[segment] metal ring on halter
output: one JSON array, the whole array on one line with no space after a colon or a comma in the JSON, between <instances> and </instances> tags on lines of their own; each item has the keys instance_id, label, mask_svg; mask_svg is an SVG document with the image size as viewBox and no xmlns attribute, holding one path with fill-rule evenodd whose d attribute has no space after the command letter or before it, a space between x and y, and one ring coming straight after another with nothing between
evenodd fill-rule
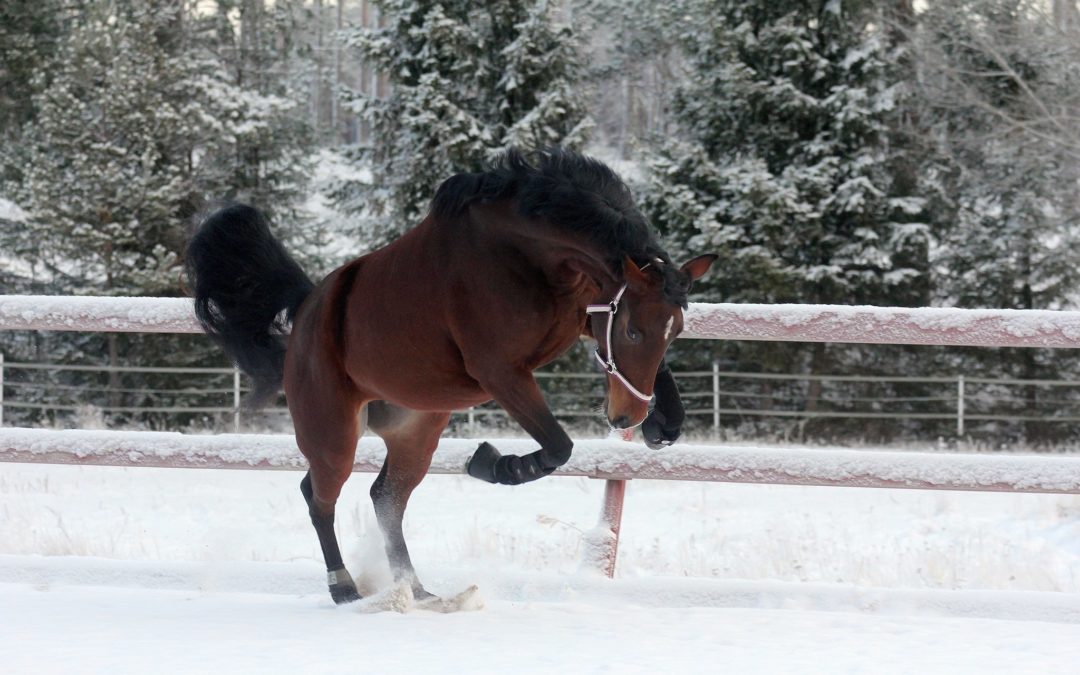
<instances>
[{"instance_id":1,"label":"metal ring on halter","mask_svg":"<svg viewBox=\"0 0 1080 675\"><path fill-rule=\"evenodd\" d=\"M623 283L613 300L606 305L587 305L586 313L608 313L608 318L606 330L606 346L607 356L606 360L601 356L599 346L594 350L594 355L606 372L618 379L629 392L642 401L650 401L653 396L644 394L631 384L627 379L618 369L614 361L612 335L615 315L622 297L627 288L627 283Z\"/></svg>"}]
</instances>

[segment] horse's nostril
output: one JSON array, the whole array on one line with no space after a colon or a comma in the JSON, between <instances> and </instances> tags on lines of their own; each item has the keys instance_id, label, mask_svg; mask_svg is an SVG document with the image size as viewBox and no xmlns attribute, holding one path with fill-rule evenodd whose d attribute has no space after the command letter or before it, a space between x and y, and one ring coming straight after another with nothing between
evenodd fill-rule
<instances>
[{"instance_id":1,"label":"horse's nostril","mask_svg":"<svg viewBox=\"0 0 1080 675\"><path fill-rule=\"evenodd\" d=\"M626 429L629 425L629 418L624 415L610 421L612 427L616 429Z\"/></svg>"}]
</instances>

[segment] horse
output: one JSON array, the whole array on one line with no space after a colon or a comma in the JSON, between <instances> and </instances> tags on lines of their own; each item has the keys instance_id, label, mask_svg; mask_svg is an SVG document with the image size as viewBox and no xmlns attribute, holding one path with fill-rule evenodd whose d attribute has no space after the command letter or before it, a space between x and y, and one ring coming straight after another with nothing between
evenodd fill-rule
<instances>
[{"instance_id":1,"label":"horse","mask_svg":"<svg viewBox=\"0 0 1080 675\"><path fill-rule=\"evenodd\" d=\"M640 425L649 447L662 448L678 439L685 415L676 384L663 356L681 329L691 283L703 276L718 256L706 253L678 267L661 247L625 183L604 163L562 148L531 152L507 150L483 172L453 175L438 187L426 218L395 241L336 269L315 285L272 234L266 217L253 207L230 203L203 219L187 247L185 266L199 323L254 383L245 406L258 409L284 390L298 446L310 466L300 485L326 563L330 595L337 605L361 598L344 564L334 530L335 506L343 485L352 472L358 439L368 428L385 440L386 458L369 491L396 582L410 585L415 600L436 599L417 578L402 532L402 520L411 494L424 477L451 412L494 400L541 446L525 456L501 455L491 443L482 442L464 467L466 474L490 483L516 485L547 476L569 460L574 444L550 410L532 372L559 357L583 336L596 339L595 357L607 374L606 418L614 430Z\"/></svg>"}]
</instances>

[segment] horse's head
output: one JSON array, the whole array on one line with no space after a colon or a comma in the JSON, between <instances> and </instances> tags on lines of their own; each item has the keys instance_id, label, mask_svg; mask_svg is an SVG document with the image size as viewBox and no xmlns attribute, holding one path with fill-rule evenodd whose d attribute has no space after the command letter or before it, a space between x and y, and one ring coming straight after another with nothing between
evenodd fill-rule
<instances>
[{"instance_id":1,"label":"horse's head","mask_svg":"<svg viewBox=\"0 0 1080 675\"><path fill-rule=\"evenodd\" d=\"M598 342L596 355L608 374L607 420L614 429L626 429L640 424L646 417L658 367L668 347L683 328L683 308L680 301L673 300L672 285L677 286L683 299L692 281L703 276L718 256L709 254L694 258L677 269L659 260L639 268L629 257L624 262L624 284L608 305L590 305L590 333Z\"/></svg>"}]
</instances>

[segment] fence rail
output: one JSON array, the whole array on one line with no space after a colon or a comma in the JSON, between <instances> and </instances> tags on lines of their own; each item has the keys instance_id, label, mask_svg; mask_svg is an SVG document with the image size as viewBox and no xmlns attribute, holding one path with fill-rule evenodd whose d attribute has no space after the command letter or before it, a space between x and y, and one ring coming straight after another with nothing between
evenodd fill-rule
<instances>
[{"instance_id":1,"label":"fence rail","mask_svg":"<svg viewBox=\"0 0 1080 675\"><path fill-rule=\"evenodd\" d=\"M600 523L612 533L595 559L602 560L605 573L613 576L627 479L694 480L828 486L1000 491L1080 494L1080 459L1060 457L1030 457L808 449L735 448L728 446L684 446L652 453L635 444L608 441L579 441L573 459L560 473L607 480ZM683 338L1009 347L1080 347L1080 312L1015 311L774 305L697 305L687 311ZM291 437L197 436L140 432L106 432L0 429L0 461L181 467L254 468L303 468ZM0 296L0 329L198 333L188 299ZM475 448L475 441L446 441L441 444L431 471L438 473L462 473L465 460ZM378 441L362 439L355 469L376 472L382 464ZM721 374L716 370L700 374L713 380L714 420L722 413L717 396ZM532 441L502 441L504 451L521 453L534 449ZM959 378L958 400L963 418L964 380Z\"/></svg>"},{"instance_id":2,"label":"fence rail","mask_svg":"<svg viewBox=\"0 0 1080 675\"><path fill-rule=\"evenodd\" d=\"M1080 494L1080 458L1048 455L1014 455L727 445L679 444L661 451L646 450L641 444L613 439L576 440L571 459L556 475L609 480L665 480L875 488L1034 493ZM307 465L290 434L230 434L198 435L167 432L63 430L0 428L0 462L16 462L104 466L230 469L306 470ZM465 463L477 446L477 440L445 438L441 440L429 473L463 475ZM379 438L365 437L359 441L354 467L355 472L377 473L381 468L386 449ZM515 438L491 441L503 452L522 453L536 449L534 440Z\"/></svg>"},{"instance_id":3,"label":"fence rail","mask_svg":"<svg viewBox=\"0 0 1080 675\"><path fill-rule=\"evenodd\" d=\"M955 308L908 308L826 305L691 303L685 315L683 338L702 339L1003 347L1080 347L1080 311L959 309ZM47 330L105 332L194 333L202 332L193 316L190 298L157 298L0 295L0 330Z\"/></svg>"}]
</instances>

